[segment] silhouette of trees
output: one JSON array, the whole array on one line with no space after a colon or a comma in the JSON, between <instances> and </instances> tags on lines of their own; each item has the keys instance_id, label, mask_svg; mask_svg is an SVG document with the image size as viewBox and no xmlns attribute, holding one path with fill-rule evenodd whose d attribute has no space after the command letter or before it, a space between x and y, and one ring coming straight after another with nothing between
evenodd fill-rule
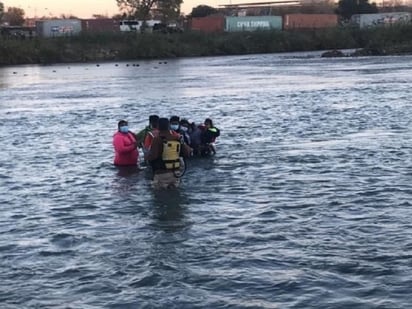
<instances>
[{"instance_id":1,"label":"silhouette of trees","mask_svg":"<svg viewBox=\"0 0 412 309\"><path fill-rule=\"evenodd\" d=\"M338 4L338 8L335 10L336 14L341 16L343 19L348 20L350 19L352 15L357 14L377 13L378 9L375 3L370 4L368 0L339 0Z\"/></svg>"},{"instance_id":2,"label":"silhouette of trees","mask_svg":"<svg viewBox=\"0 0 412 309\"><path fill-rule=\"evenodd\" d=\"M0 4L0 25L2 20L4 13L4 5L1 1Z\"/></svg>"},{"instance_id":3,"label":"silhouette of trees","mask_svg":"<svg viewBox=\"0 0 412 309\"><path fill-rule=\"evenodd\" d=\"M181 0L116 0L118 6L122 11L126 12L126 16L137 18L145 21L151 18L155 15L160 17L163 22L168 22L177 19L180 15L180 7L183 1Z\"/></svg>"},{"instance_id":4,"label":"silhouette of trees","mask_svg":"<svg viewBox=\"0 0 412 309\"><path fill-rule=\"evenodd\" d=\"M4 12L2 20L4 22L11 26L21 26L24 24L25 20L25 13L23 9L15 7L8 7L7 11L5 12Z\"/></svg>"},{"instance_id":5,"label":"silhouette of trees","mask_svg":"<svg viewBox=\"0 0 412 309\"><path fill-rule=\"evenodd\" d=\"M218 10L210 6L206 5L198 5L192 9L192 11L190 14L191 17L205 17L214 14L218 12Z\"/></svg>"}]
</instances>

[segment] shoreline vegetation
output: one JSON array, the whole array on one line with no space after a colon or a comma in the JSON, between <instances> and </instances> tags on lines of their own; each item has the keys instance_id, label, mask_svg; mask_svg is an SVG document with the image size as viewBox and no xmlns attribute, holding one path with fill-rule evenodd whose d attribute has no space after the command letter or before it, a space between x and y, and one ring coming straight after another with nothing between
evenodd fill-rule
<instances>
[{"instance_id":1,"label":"shoreline vegetation","mask_svg":"<svg viewBox=\"0 0 412 309\"><path fill-rule=\"evenodd\" d=\"M157 33L138 34L134 33L116 33L82 34L78 36L53 38L36 38L21 40L0 38L0 66L30 64L79 63L112 61L191 57L291 52L325 50L322 57L368 56L373 55L397 55L412 54L412 25L397 25L397 26L362 29L340 27L328 29L301 31L268 31L221 33L211 33L189 32L165 34ZM351 49L356 51L346 55L341 50Z\"/></svg>"}]
</instances>

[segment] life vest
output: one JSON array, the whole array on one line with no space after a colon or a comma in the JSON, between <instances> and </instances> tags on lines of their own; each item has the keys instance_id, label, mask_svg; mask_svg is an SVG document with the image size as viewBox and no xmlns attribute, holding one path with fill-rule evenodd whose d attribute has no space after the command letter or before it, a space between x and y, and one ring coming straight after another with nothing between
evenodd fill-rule
<instances>
[{"instance_id":1,"label":"life vest","mask_svg":"<svg viewBox=\"0 0 412 309\"><path fill-rule=\"evenodd\" d=\"M169 170L175 170L180 168L180 158L179 160L181 146L180 141L172 140L173 141L168 141L164 139L163 138L163 143L162 160L165 165L165 168Z\"/></svg>"},{"instance_id":2,"label":"life vest","mask_svg":"<svg viewBox=\"0 0 412 309\"><path fill-rule=\"evenodd\" d=\"M212 127L207 130L211 133L211 143L214 143L215 142L217 137L219 137L220 133L220 130L215 127Z\"/></svg>"}]
</instances>

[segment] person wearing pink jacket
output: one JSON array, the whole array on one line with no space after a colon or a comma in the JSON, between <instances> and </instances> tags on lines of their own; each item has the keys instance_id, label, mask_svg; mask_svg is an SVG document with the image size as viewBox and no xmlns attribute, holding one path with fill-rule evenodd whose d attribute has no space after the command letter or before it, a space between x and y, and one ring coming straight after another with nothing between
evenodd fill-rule
<instances>
[{"instance_id":1,"label":"person wearing pink jacket","mask_svg":"<svg viewBox=\"0 0 412 309\"><path fill-rule=\"evenodd\" d=\"M133 133L129 131L128 126L128 122L124 120L118 121L118 131L114 134L113 139L113 144L115 152L114 165L119 166L126 166L137 165L138 159L139 154L137 148L137 141Z\"/></svg>"}]
</instances>

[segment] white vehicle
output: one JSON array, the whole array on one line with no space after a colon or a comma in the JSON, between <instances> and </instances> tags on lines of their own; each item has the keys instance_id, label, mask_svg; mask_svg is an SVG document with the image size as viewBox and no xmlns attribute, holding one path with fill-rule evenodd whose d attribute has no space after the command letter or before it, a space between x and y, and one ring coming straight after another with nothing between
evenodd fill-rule
<instances>
[{"instance_id":1,"label":"white vehicle","mask_svg":"<svg viewBox=\"0 0 412 309\"><path fill-rule=\"evenodd\" d=\"M123 32L136 32L140 31L141 24L143 24L140 21L136 20L124 20L120 21L120 31Z\"/></svg>"},{"instance_id":2,"label":"white vehicle","mask_svg":"<svg viewBox=\"0 0 412 309\"><path fill-rule=\"evenodd\" d=\"M120 22L120 31L123 32L140 32L143 22L142 20L123 20L121 21ZM159 20L146 20L146 27L149 29L153 29L154 26L161 23L161 21Z\"/></svg>"},{"instance_id":3,"label":"white vehicle","mask_svg":"<svg viewBox=\"0 0 412 309\"><path fill-rule=\"evenodd\" d=\"M152 28L157 24L161 24L161 21L159 20L146 20L147 27Z\"/></svg>"}]
</instances>

